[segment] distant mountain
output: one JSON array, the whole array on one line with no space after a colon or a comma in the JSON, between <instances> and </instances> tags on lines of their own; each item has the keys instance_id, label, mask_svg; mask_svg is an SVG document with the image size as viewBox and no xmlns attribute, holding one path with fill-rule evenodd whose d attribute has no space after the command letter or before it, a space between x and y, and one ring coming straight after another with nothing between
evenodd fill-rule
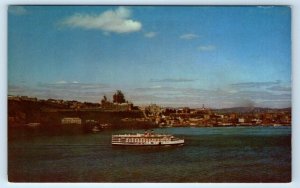
<instances>
[{"instance_id":1,"label":"distant mountain","mask_svg":"<svg viewBox=\"0 0 300 188\"><path fill-rule=\"evenodd\" d=\"M271 112L285 111L290 112L291 110L291 108L284 108L280 109L270 108L254 107L234 107L232 108L215 109L212 109L212 111L219 113L253 113L266 112L273 113Z\"/></svg>"}]
</instances>

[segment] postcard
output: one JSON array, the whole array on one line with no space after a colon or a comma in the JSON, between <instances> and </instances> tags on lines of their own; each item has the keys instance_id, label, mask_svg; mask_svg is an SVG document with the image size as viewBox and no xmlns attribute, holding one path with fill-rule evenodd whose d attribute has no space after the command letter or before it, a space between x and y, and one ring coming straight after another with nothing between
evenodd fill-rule
<instances>
[{"instance_id":1,"label":"postcard","mask_svg":"<svg viewBox=\"0 0 300 188\"><path fill-rule=\"evenodd\" d=\"M8 10L8 97L8 182L81 182L114 183L284 183L291 182L291 118L291 8L287 6L155 6L45 5L9 5Z\"/></svg>"}]
</instances>

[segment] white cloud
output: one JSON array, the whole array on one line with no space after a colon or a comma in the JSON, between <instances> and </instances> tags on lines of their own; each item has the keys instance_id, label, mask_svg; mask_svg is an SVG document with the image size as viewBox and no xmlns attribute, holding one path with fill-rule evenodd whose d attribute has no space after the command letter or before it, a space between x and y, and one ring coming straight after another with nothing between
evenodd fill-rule
<instances>
[{"instance_id":1,"label":"white cloud","mask_svg":"<svg viewBox=\"0 0 300 188\"><path fill-rule=\"evenodd\" d=\"M67 84L67 82L63 80L59 81L57 81L56 84Z\"/></svg>"},{"instance_id":2,"label":"white cloud","mask_svg":"<svg viewBox=\"0 0 300 188\"><path fill-rule=\"evenodd\" d=\"M130 99L135 104L148 104L155 103L159 105L168 106L176 106L181 107L185 106L194 107L200 107L204 104L205 106L209 106L214 108L241 107L246 107L253 106L262 107L281 108L290 107L291 103L291 93L283 93L283 94L265 91L264 90L258 91L230 91L222 89L218 89L216 90L212 89L208 90L199 88L189 88L167 87L154 88L152 87L146 87L144 88L137 88L133 91L127 92Z\"/></svg>"},{"instance_id":3,"label":"white cloud","mask_svg":"<svg viewBox=\"0 0 300 188\"><path fill-rule=\"evenodd\" d=\"M156 86L152 86L149 88L157 89L158 88L162 88L162 86L158 85L154 85Z\"/></svg>"},{"instance_id":4,"label":"white cloud","mask_svg":"<svg viewBox=\"0 0 300 188\"><path fill-rule=\"evenodd\" d=\"M286 86L277 85L273 86L269 88L266 89L273 91L278 91L291 92L292 88L291 90L291 86Z\"/></svg>"},{"instance_id":5,"label":"white cloud","mask_svg":"<svg viewBox=\"0 0 300 188\"><path fill-rule=\"evenodd\" d=\"M22 15L27 14L27 10L22 6L21 6L11 5L13 6L9 6L8 11L10 13L14 15Z\"/></svg>"},{"instance_id":6,"label":"white cloud","mask_svg":"<svg viewBox=\"0 0 300 188\"><path fill-rule=\"evenodd\" d=\"M150 82L160 82L173 83L188 82L192 82L196 80L194 79L178 78L168 78L164 79L151 79Z\"/></svg>"},{"instance_id":7,"label":"white cloud","mask_svg":"<svg viewBox=\"0 0 300 188\"><path fill-rule=\"evenodd\" d=\"M158 34L155 32L147 32L149 33L145 33L144 36L148 38L152 38L156 36Z\"/></svg>"},{"instance_id":8,"label":"white cloud","mask_svg":"<svg viewBox=\"0 0 300 188\"><path fill-rule=\"evenodd\" d=\"M188 34L184 34L180 36L180 39L189 40L195 39L199 37L199 36L195 34L190 33Z\"/></svg>"},{"instance_id":9,"label":"white cloud","mask_svg":"<svg viewBox=\"0 0 300 188\"><path fill-rule=\"evenodd\" d=\"M76 28L91 29L97 29L107 33L111 32L118 33L127 33L139 31L142 27L142 25L140 22L130 19L131 13L129 9L125 7L120 7L115 10L109 10L97 15L96 14L90 15L92 14L76 14L63 20L61 25L63 25Z\"/></svg>"},{"instance_id":10,"label":"white cloud","mask_svg":"<svg viewBox=\"0 0 300 188\"><path fill-rule=\"evenodd\" d=\"M262 6L257 6L257 8L267 9L272 8L274 8L274 6L264 5Z\"/></svg>"},{"instance_id":11,"label":"white cloud","mask_svg":"<svg viewBox=\"0 0 300 188\"><path fill-rule=\"evenodd\" d=\"M204 45L202 46L198 46L198 48L197 49L201 51L212 51L216 49L217 48L213 45Z\"/></svg>"},{"instance_id":12,"label":"white cloud","mask_svg":"<svg viewBox=\"0 0 300 188\"><path fill-rule=\"evenodd\" d=\"M196 107L202 107L203 104L213 108L238 107L243 107L256 106L260 107L283 108L291 106L291 93L283 93L280 91L261 90L251 91L247 90L230 92L232 90L216 89L206 89L190 87L175 87L154 85L149 87L126 89L121 88L125 94L125 98L137 105L147 105L153 103L164 106L183 107L183 106ZM42 99L54 98L58 99L86 101L93 102L99 102L103 95L105 95L110 98L115 92L116 88L107 85L103 83L73 83L69 82L64 84L52 83L40 83L36 86L14 85L8 85L8 95L25 95ZM281 90L280 88L276 88L274 89Z\"/></svg>"},{"instance_id":13,"label":"white cloud","mask_svg":"<svg viewBox=\"0 0 300 188\"><path fill-rule=\"evenodd\" d=\"M242 89L257 88L268 87L275 86L279 86L279 85L281 81L279 80L275 80L277 81L260 82L242 82L231 84L229 85L232 87L238 89Z\"/></svg>"}]
</instances>

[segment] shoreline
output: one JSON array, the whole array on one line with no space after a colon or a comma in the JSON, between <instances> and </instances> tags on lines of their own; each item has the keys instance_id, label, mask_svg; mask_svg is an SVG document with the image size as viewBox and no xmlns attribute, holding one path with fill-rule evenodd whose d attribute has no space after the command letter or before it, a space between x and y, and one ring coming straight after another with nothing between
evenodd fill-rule
<instances>
[{"instance_id":1,"label":"shoreline","mask_svg":"<svg viewBox=\"0 0 300 188\"><path fill-rule=\"evenodd\" d=\"M226 128L245 127L253 128L258 127L292 127L292 125L290 124L275 124L255 125L248 124L240 125L242 124L238 125L225 125L227 126L219 125L208 125L188 126L183 125L177 126L153 126L145 128L144 126L139 127L135 126L130 127L126 126L122 127L118 127L112 126L113 127L102 128L101 131L108 130L125 130L129 129L138 130L142 129L146 130L153 129L159 129L178 128L219 128L223 127ZM66 124L68 125L45 125L29 126L27 124L23 125L8 126L8 129L33 129L31 130L40 129L52 129L50 128L57 129L69 130L76 129L85 129L84 125Z\"/></svg>"}]
</instances>

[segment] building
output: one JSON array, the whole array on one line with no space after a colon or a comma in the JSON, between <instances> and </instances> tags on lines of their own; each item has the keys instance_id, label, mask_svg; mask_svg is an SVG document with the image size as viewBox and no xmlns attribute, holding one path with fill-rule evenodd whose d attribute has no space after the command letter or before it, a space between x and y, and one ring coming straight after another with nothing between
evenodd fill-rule
<instances>
[{"instance_id":1,"label":"building","mask_svg":"<svg viewBox=\"0 0 300 188\"><path fill-rule=\"evenodd\" d=\"M148 106L148 108L147 106L145 110L150 114L153 116L159 115L162 111L162 108L159 106L155 104L152 104Z\"/></svg>"},{"instance_id":2,"label":"building","mask_svg":"<svg viewBox=\"0 0 300 188\"><path fill-rule=\"evenodd\" d=\"M245 119L243 118L239 118L238 121L240 123L245 123Z\"/></svg>"},{"instance_id":3,"label":"building","mask_svg":"<svg viewBox=\"0 0 300 188\"><path fill-rule=\"evenodd\" d=\"M133 108L133 104L131 103L117 103L105 102L107 103L102 103L101 105L102 109L106 110L119 111L131 111Z\"/></svg>"},{"instance_id":4,"label":"building","mask_svg":"<svg viewBox=\"0 0 300 188\"><path fill-rule=\"evenodd\" d=\"M77 124L81 125L82 124L82 120L80 118L74 117L65 117L67 118L63 118L61 121L61 124Z\"/></svg>"}]
</instances>

